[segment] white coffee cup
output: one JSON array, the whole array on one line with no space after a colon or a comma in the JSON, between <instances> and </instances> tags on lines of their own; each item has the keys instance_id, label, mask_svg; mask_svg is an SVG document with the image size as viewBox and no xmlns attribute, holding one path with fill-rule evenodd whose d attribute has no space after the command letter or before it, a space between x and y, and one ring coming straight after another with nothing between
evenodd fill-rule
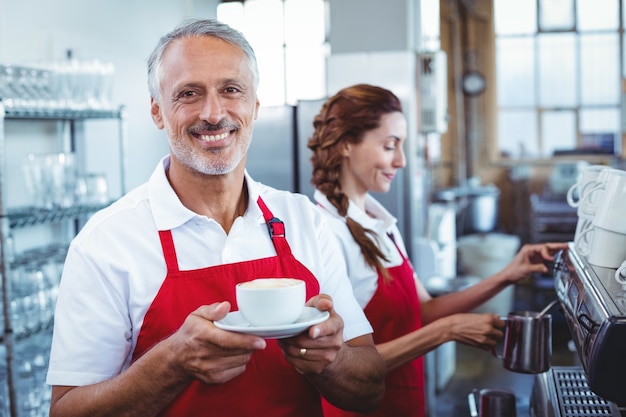
<instances>
[{"instance_id":1,"label":"white coffee cup","mask_svg":"<svg viewBox=\"0 0 626 417\"><path fill-rule=\"evenodd\" d=\"M625 259L617 269L616 268L615 274L615 278L617 282L621 285L626 285L626 261Z\"/></svg>"},{"instance_id":2,"label":"white coffee cup","mask_svg":"<svg viewBox=\"0 0 626 417\"><path fill-rule=\"evenodd\" d=\"M598 177L601 172L610 168L604 165L591 165L584 167L580 173L576 183L571 186L568 190L566 197L568 204L572 207L578 207L585 196L592 190L602 184L598 181Z\"/></svg>"},{"instance_id":3,"label":"white coffee cup","mask_svg":"<svg viewBox=\"0 0 626 417\"><path fill-rule=\"evenodd\" d=\"M626 234L626 171L613 169L608 174L605 188L598 203L593 220L593 225L619 233Z\"/></svg>"},{"instance_id":4,"label":"white coffee cup","mask_svg":"<svg viewBox=\"0 0 626 417\"><path fill-rule=\"evenodd\" d=\"M302 314L306 300L306 289L305 282L299 279L289 278L261 278L250 281L236 284L236 297L239 310L245 319L254 326L276 326L294 323Z\"/></svg>"},{"instance_id":5,"label":"white coffee cup","mask_svg":"<svg viewBox=\"0 0 626 417\"><path fill-rule=\"evenodd\" d=\"M584 189L581 189L581 194L578 200L577 213L580 216L595 216L599 204L605 191L609 179L614 171L620 171L605 166L605 169L599 171L596 177L584 185Z\"/></svg>"},{"instance_id":6,"label":"white coffee cup","mask_svg":"<svg viewBox=\"0 0 626 417\"><path fill-rule=\"evenodd\" d=\"M583 215L578 217L574 238L574 245L576 250L580 255L584 256L588 256L592 238L593 234L593 219L591 216L587 216Z\"/></svg>"},{"instance_id":7,"label":"white coffee cup","mask_svg":"<svg viewBox=\"0 0 626 417\"><path fill-rule=\"evenodd\" d=\"M618 268L626 257L626 234L619 233L614 231L605 229L594 225L593 227L586 230L583 235L590 233L592 234L587 255L583 253L580 254L587 257L588 262L592 265L608 268Z\"/></svg>"}]
</instances>

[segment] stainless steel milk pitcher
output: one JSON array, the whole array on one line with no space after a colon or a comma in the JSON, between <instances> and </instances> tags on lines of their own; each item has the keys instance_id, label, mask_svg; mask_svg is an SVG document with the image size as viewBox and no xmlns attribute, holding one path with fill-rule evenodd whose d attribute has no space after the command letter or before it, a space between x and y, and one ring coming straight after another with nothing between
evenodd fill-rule
<instances>
[{"instance_id":1,"label":"stainless steel milk pitcher","mask_svg":"<svg viewBox=\"0 0 626 417\"><path fill-rule=\"evenodd\" d=\"M494 351L495 355L503 360L503 367L514 372L535 374L547 371L551 367L552 345L552 315L528 311L519 311L510 313L501 319L506 322L503 353L500 355Z\"/></svg>"}]
</instances>

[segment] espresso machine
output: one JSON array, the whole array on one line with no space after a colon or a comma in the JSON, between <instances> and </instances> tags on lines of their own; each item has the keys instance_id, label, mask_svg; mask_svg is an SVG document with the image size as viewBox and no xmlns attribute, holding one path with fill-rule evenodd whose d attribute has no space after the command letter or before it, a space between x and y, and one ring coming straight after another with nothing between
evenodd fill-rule
<instances>
[{"instance_id":1,"label":"espresso machine","mask_svg":"<svg viewBox=\"0 0 626 417\"><path fill-rule=\"evenodd\" d=\"M569 250L559 253L555 260L553 268L556 292L580 359L581 366L571 366L553 367L546 372L538 374L535 378L530 400L531 417L592 417L597 416L626 417L626 286L617 282L614 269L594 266L576 252L571 242Z\"/></svg>"}]
</instances>

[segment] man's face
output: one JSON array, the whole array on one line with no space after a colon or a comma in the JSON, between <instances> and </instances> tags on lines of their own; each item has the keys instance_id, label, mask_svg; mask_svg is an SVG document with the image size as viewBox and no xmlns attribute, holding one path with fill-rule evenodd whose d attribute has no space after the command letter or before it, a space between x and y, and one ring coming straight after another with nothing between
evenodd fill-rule
<instances>
[{"instance_id":1,"label":"man's face","mask_svg":"<svg viewBox=\"0 0 626 417\"><path fill-rule=\"evenodd\" d=\"M199 36L179 39L170 44L164 53L157 75L161 94L159 103L152 99L151 113L156 126L166 131L170 142L173 163L179 162L194 171L212 175L228 174L244 161L249 146L259 105L255 90L254 76L245 53L235 46L214 37Z\"/></svg>"}]
</instances>

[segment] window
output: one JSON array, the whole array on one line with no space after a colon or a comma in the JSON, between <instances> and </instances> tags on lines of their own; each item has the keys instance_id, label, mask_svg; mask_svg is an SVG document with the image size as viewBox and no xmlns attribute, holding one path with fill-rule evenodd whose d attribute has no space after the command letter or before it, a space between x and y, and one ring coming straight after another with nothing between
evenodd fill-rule
<instances>
[{"instance_id":1,"label":"window","mask_svg":"<svg viewBox=\"0 0 626 417\"><path fill-rule=\"evenodd\" d=\"M498 115L498 148L501 156L507 158L547 158L554 155L574 151L588 153L621 153L621 78L625 73L625 58L620 58L625 39L620 39L624 23L624 0L494 0L494 21L496 36L496 72Z\"/></svg>"},{"instance_id":2,"label":"window","mask_svg":"<svg viewBox=\"0 0 626 417\"><path fill-rule=\"evenodd\" d=\"M326 61L329 49L326 37L326 0L247 0L240 2L224 2L218 5L217 12L218 19L241 31L246 37L255 51L259 67L260 79L258 94L262 105L296 104L298 100L323 98L326 93Z\"/></svg>"}]
</instances>

